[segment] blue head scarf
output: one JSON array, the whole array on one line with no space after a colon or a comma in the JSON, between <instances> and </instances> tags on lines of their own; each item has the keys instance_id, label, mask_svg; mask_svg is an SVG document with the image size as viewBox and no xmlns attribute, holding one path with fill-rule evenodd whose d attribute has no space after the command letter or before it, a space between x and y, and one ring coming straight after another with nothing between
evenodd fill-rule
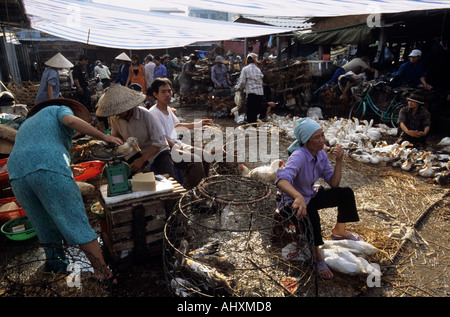
<instances>
[{"instance_id":1,"label":"blue head scarf","mask_svg":"<svg viewBox=\"0 0 450 317\"><path fill-rule=\"evenodd\" d=\"M294 130L294 136L296 137L296 141L291 144L288 149L289 153L293 152L297 149L303 146L316 131L322 128L317 122L307 117L305 118L301 118L296 121L296 126Z\"/></svg>"}]
</instances>

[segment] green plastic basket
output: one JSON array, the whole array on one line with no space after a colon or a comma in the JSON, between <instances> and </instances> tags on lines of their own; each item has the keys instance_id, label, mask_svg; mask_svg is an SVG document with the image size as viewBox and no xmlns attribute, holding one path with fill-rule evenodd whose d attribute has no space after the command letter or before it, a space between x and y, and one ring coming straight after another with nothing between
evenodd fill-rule
<instances>
[{"instance_id":1,"label":"green plastic basket","mask_svg":"<svg viewBox=\"0 0 450 317\"><path fill-rule=\"evenodd\" d=\"M30 221L27 216L22 216L11 220L5 223L1 228L1 232L8 238L12 240L19 241L27 240L32 238L36 236L36 233ZM20 231L16 232L13 232L13 228L21 225L25 225L25 230Z\"/></svg>"},{"instance_id":2,"label":"green plastic basket","mask_svg":"<svg viewBox=\"0 0 450 317\"><path fill-rule=\"evenodd\" d=\"M94 203L91 207L91 211L96 217L100 219L104 219L106 218L104 213L102 212L100 213L95 211L95 208L100 205L100 202L98 202Z\"/></svg>"}]
</instances>

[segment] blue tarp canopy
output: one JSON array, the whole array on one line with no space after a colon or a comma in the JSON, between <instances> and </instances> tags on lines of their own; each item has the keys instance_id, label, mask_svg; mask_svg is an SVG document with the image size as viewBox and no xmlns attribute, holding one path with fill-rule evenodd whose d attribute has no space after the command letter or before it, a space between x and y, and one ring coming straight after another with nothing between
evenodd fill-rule
<instances>
[{"instance_id":1,"label":"blue tarp canopy","mask_svg":"<svg viewBox=\"0 0 450 317\"><path fill-rule=\"evenodd\" d=\"M163 13L158 13L94 3L69 0L24 0L25 9L31 20L31 27L42 32L66 39L83 43L105 47L128 49L153 49L184 46L195 42L210 41L215 41L282 33L292 31L286 28L262 26L171 15Z\"/></svg>"},{"instance_id":2,"label":"blue tarp canopy","mask_svg":"<svg viewBox=\"0 0 450 317\"><path fill-rule=\"evenodd\" d=\"M150 12L151 7L173 7L186 6L238 14L271 16L276 17L327 17L345 15L391 13L415 10L425 10L450 8L450 1L392 0L283 0L279 1L273 0L189 0L188 2L179 0L152 1L146 0L93 0L88 2L72 0L23 0L26 12L30 18L32 28L64 39L105 47L128 49L153 49L185 46L197 42L217 41L284 33L294 31L295 29L228 22Z\"/></svg>"}]
</instances>

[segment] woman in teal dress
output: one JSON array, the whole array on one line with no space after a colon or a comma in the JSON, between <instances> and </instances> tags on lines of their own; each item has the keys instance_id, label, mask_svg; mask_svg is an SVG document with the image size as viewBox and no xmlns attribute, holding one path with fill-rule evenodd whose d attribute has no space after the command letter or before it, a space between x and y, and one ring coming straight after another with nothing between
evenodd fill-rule
<instances>
[{"instance_id":1,"label":"woman in teal dress","mask_svg":"<svg viewBox=\"0 0 450 317\"><path fill-rule=\"evenodd\" d=\"M94 269L94 278L109 280L112 276L112 272L107 268L95 233L89 223L81 194L70 168L70 152L72 144L72 137L78 132L101 140L119 145L124 144L120 139L103 133L90 125L90 115L88 110L78 102L70 99L54 99L44 101L35 105L29 112L27 118L18 130L13 149L8 159L7 166L11 185L14 195L29 218L46 253L47 262L54 272L65 271L68 263L62 248L63 240L69 245L79 245L90 261Z\"/></svg>"}]
</instances>

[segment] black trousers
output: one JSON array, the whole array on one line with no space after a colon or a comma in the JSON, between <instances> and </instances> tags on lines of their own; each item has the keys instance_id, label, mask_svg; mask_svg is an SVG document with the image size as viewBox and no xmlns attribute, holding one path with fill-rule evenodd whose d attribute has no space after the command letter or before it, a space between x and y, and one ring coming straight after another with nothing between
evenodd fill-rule
<instances>
[{"instance_id":1,"label":"black trousers","mask_svg":"<svg viewBox=\"0 0 450 317\"><path fill-rule=\"evenodd\" d=\"M247 122L249 123L253 123L257 122L257 117L259 113L260 115L263 111L262 107L263 95L248 94L247 99ZM264 115L265 117L265 113L266 109L264 109Z\"/></svg>"},{"instance_id":2,"label":"black trousers","mask_svg":"<svg viewBox=\"0 0 450 317\"><path fill-rule=\"evenodd\" d=\"M303 229L305 235L308 239L308 242L314 246L318 246L324 244L322 237L319 209L337 207L337 222L341 223L354 222L359 221L359 217L357 212L355 198L353 190L347 187L339 187L326 189L321 186L316 195L309 202L307 206L307 213L308 217L298 220L293 216L290 218L295 222Z\"/></svg>"},{"instance_id":3,"label":"black trousers","mask_svg":"<svg viewBox=\"0 0 450 317\"><path fill-rule=\"evenodd\" d=\"M78 98L78 101L84 105L90 112L93 112L91 101L91 96L90 91L88 86L82 87L83 90L83 94L81 96L78 92L77 94Z\"/></svg>"}]
</instances>

